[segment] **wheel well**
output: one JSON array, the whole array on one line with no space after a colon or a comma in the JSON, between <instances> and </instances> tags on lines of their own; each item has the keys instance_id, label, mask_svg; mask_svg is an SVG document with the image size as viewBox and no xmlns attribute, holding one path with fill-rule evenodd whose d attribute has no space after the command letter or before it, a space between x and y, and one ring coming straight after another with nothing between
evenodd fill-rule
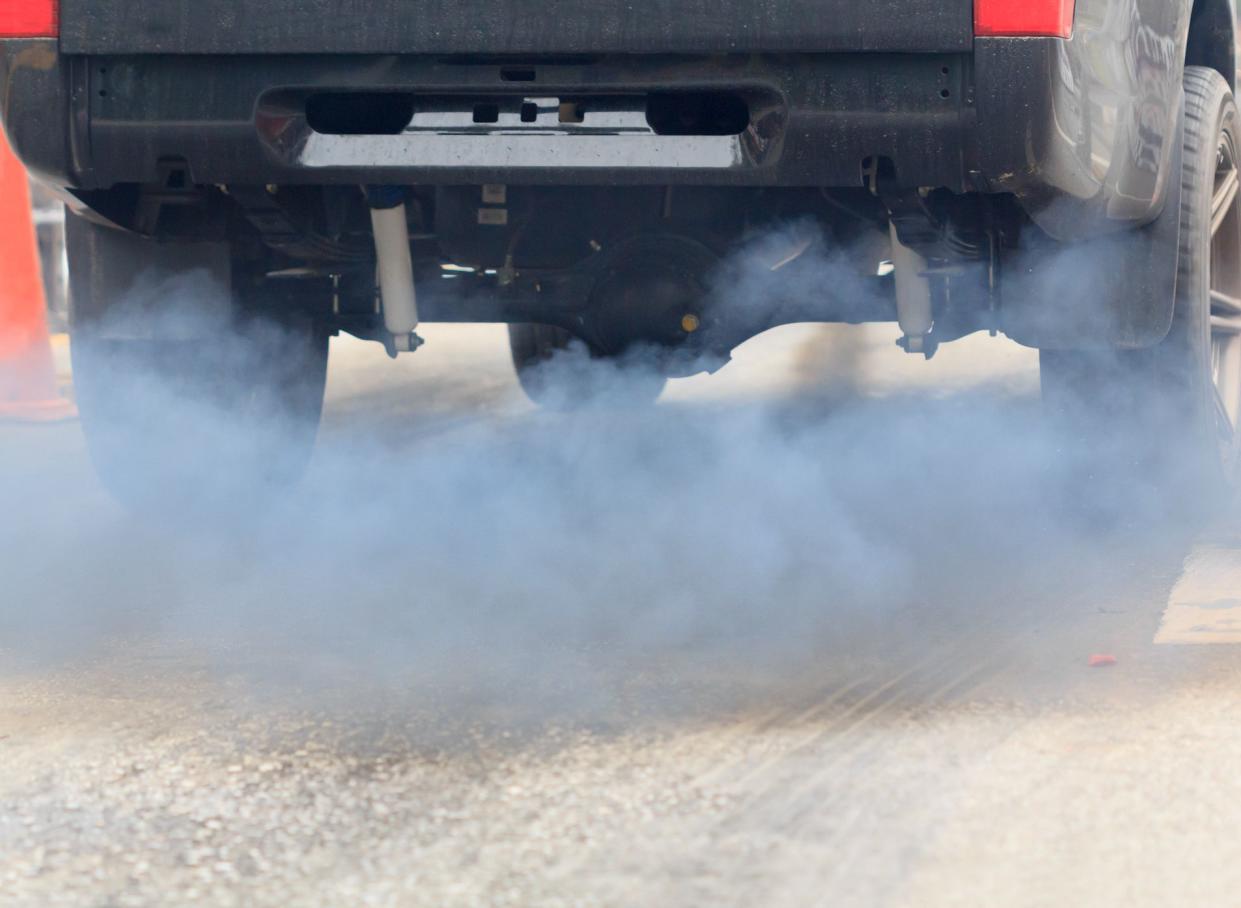
<instances>
[{"instance_id":1,"label":"wheel well","mask_svg":"<svg viewBox=\"0 0 1241 908\"><path fill-rule=\"evenodd\" d=\"M1203 66L1217 70L1224 76L1230 87L1236 87L1236 44L1231 4L1228 0L1195 0L1191 16L1186 58L1186 66Z\"/></svg>"}]
</instances>

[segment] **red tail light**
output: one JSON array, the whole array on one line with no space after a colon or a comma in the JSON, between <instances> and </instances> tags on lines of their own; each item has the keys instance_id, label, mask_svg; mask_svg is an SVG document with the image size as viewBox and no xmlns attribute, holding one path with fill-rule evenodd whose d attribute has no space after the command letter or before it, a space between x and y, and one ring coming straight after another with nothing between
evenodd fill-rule
<instances>
[{"instance_id":1,"label":"red tail light","mask_svg":"<svg viewBox=\"0 0 1241 908\"><path fill-rule=\"evenodd\" d=\"M58 37L59 32L59 19L58 0L0 0L0 38Z\"/></svg>"},{"instance_id":2,"label":"red tail light","mask_svg":"<svg viewBox=\"0 0 1241 908\"><path fill-rule=\"evenodd\" d=\"M1034 37L1038 36L1067 38L1072 36L1075 0L975 0L975 35L981 36Z\"/></svg>"}]
</instances>

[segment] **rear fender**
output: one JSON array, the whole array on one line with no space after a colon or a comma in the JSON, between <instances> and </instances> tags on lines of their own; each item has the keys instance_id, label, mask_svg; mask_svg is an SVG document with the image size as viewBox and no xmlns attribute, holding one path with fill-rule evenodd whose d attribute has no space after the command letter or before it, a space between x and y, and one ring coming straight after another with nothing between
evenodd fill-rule
<instances>
[{"instance_id":1,"label":"rear fender","mask_svg":"<svg viewBox=\"0 0 1241 908\"><path fill-rule=\"evenodd\" d=\"M979 164L988 192L1011 193L1043 231L1059 241L1075 241L1149 224L1163 209L1169 185L1182 78L1191 21L1191 0L1078 0L1072 38L979 38L975 43ZM1197 0L1201 3L1228 3L1232 0Z\"/></svg>"},{"instance_id":2,"label":"rear fender","mask_svg":"<svg viewBox=\"0 0 1241 908\"><path fill-rule=\"evenodd\" d=\"M1060 244L1038 229L1026 229L1019 248L1006 252L1003 259L1001 322L1004 333L1021 344L1042 349L1071 350L1098 348L1146 348L1165 340L1171 328L1176 298L1180 242L1181 180L1169 179L1166 203L1161 215L1147 226L1076 243ZM1174 175L1181 172L1184 122L1183 90L1170 165Z\"/></svg>"}]
</instances>

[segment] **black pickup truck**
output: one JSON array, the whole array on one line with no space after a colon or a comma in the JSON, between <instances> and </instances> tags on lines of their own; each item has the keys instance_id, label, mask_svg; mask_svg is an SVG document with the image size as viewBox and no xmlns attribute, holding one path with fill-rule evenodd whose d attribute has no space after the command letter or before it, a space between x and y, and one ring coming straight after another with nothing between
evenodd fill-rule
<instances>
[{"instance_id":1,"label":"black pickup truck","mask_svg":"<svg viewBox=\"0 0 1241 908\"><path fill-rule=\"evenodd\" d=\"M896 322L904 349L928 357L942 344L983 329L1042 350L1045 396L1056 408L1167 455L1203 459L1224 483L1236 472L1241 404L1241 234L1234 0L354 0L9 0L0 3L0 117L19 156L67 202L76 379L85 428L101 472L117 484L136 459L184 461L184 439L120 393L130 376L219 398L234 425L301 427L282 436L291 472L312 446L322 398L329 335L342 330L383 343L393 355L417 349L419 321L507 322L519 377L537 400L541 361L574 342L602 359L641 349L669 376L722 362L740 341L791 321ZM770 288L749 280L744 305L718 291L738 250L765 233L795 237L772 261ZM850 280L788 281L789 269L821 267L825 255L852 263ZM235 353L240 325L265 324L261 356ZM185 318L185 298L213 316Z\"/></svg>"}]
</instances>

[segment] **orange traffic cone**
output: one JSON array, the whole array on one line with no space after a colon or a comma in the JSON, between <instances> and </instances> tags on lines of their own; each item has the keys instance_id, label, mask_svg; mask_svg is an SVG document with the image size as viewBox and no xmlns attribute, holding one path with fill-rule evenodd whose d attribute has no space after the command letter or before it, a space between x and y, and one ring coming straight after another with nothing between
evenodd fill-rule
<instances>
[{"instance_id":1,"label":"orange traffic cone","mask_svg":"<svg viewBox=\"0 0 1241 908\"><path fill-rule=\"evenodd\" d=\"M52 421L75 416L75 407L57 393L55 368L46 321L46 304L31 208L31 201L27 174L0 130L0 418L27 421Z\"/></svg>"}]
</instances>

